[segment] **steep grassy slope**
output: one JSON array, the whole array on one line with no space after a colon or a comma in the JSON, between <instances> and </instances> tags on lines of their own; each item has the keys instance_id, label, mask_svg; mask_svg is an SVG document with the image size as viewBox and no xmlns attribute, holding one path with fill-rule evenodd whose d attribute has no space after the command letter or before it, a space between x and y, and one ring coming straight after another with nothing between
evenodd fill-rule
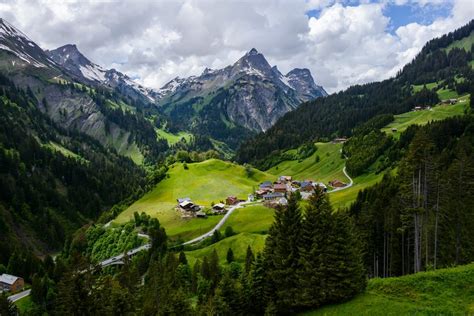
<instances>
[{"instance_id":1,"label":"steep grassy slope","mask_svg":"<svg viewBox=\"0 0 474 316\"><path fill-rule=\"evenodd\" d=\"M354 178L353 179L354 182L352 187L339 191L332 193L329 195L332 206L336 209L343 207L348 207L357 197L358 192L370 186L375 184L383 178L383 174L375 174L375 172L368 172Z\"/></svg>"},{"instance_id":2,"label":"steep grassy slope","mask_svg":"<svg viewBox=\"0 0 474 316\"><path fill-rule=\"evenodd\" d=\"M304 314L307 315L422 315L474 315L474 264L464 266L416 274L397 278L375 279L369 281L366 292L346 303L325 307L315 311Z\"/></svg>"},{"instance_id":3,"label":"steep grassy slope","mask_svg":"<svg viewBox=\"0 0 474 316\"><path fill-rule=\"evenodd\" d=\"M261 181L273 179L272 175L254 169L251 175L247 175L244 167L220 160L212 159L204 162L189 164L187 170L182 163L175 164L171 167L167 178L158 184L154 189L132 205L117 217L116 222L123 223L132 218L135 211L147 213L153 217L157 217L167 230L170 236L192 237L208 230L217 223L220 216L213 216L206 219L199 219L183 220L175 209L177 198L190 197L195 203L207 207L213 202L217 203L230 195L234 195L240 198L245 199Z\"/></svg>"},{"instance_id":4,"label":"steep grassy slope","mask_svg":"<svg viewBox=\"0 0 474 316\"><path fill-rule=\"evenodd\" d=\"M332 180L339 179L342 181L347 181L347 179L343 173L342 170L344 166L344 160L341 156L340 150L343 146L341 144L323 143L316 143L317 149L314 154L300 162L296 160L292 161L284 161L266 171L276 176L283 175L288 175L300 180L311 179L315 181L327 183ZM319 162L316 160L319 155Z\"/></svg>"},{"instance_id":5,"label":"steep grassy slope","mask_svg":"<svg viewBox=\"0 0 474 316\"><path fill-rule=\"evenodd\" d=\"M252 206L247 206L247 207L235 210L226 222L222 229L223 233L228 226L232 227L235 232L240 233L266 233L270 227L274 220L274 210L266 207L262 205L256 205Z\"/></svg>"},{"instance_id":6,"label":"steep grassy slope","mask_svg":"<svg viewBox=\"0 0 474 316\"><path fill-rule=\"evenodd\" d=\"M265 243L266 235L247 233L243 233L227 238L207 247L201 249L185 252L185 253L190 264L193 265L197 259L202 260L205 256L209 257L215 249L218 255L221 264L226 264L226 255L229 248L231 248L234 254L235 261L241 263L245 262L246 252L249 245L251 247L253 252L256 253L262 251Z\"/></svg>"},{"instance_id":7,"label":"steep grassy slope","mask_svg":"<svg viewBox=\"0 0 474 316\"><path fill-rule=\"evenodd\" d=\"M442 120L449 117L457 115L463 115L466 107L469 107L469 94L460 98L458 103L454 105L440 105L433 108L429 110L425 110L408 112L393 116L396 119L381 130L388 134L392 134L396 138L398 139L401 133L408 128L408 126L417 124L418 125L424 125L431 121ZM396 128L398 130L396 132L392 132L392 128Z\"/></svg>"}]
</instances>

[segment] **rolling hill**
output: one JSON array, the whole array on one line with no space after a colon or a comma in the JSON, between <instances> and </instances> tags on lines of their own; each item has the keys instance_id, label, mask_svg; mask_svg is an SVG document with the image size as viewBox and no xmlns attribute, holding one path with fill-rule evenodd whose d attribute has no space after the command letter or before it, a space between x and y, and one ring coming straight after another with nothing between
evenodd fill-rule
<instances>
[{"instance_id":1,"label":"rolling hill","mask_svg":"<svg viewBox=\"0 0 474 316\"><path fill-rule=\"evenodd\" d=\"M308 316L331 315L444 315L474 315L474 263L464 266L419 273L402 277L379 279L373 279L369 281L366 291L353 299L345 303L329 306L303 314Z\"/></svg>"},{"instance_id":2,"label":"rolling hill","mask_svg":"<svg viewBox=\"0 0 474 316\"><path fill-rule=\"evenodd\" d=\"M157 217L166 229L169 236L192 237L209 230L216 224L220 216L211 216L206 219L194 219L186 220L182 219L174 208L176 204L176 199L188 197L198 204L209 208L212 202L218 203L228 196L233 195L245 200L248 196L259 183L265 180L272 180L275 176L252 168L249 175L243 166L215 159L212 159L197 163L187 164L187 170L182 163L177 163L171 166L167 178L158 184L155 188L133 204L118 216L115 222L122 223L132 218L134 212L145 212L153 217Z\"/></svg>"}]
</instances>

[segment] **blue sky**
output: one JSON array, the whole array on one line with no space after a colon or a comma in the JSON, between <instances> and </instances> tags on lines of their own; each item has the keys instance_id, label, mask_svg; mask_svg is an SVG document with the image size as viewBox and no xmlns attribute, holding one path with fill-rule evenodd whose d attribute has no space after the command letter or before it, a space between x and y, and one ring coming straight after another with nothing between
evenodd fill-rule
<instances>
[{"instance_id":1,"label":"blue sky","mask_svg":"<svg viewBox=\"0 0 474 316\"><path fill-rule=\"evenodd\" d=\"M390 17L390 23L387 30L388 31L393 34L399 27L412 23L417 23L423 25L428 25L433 23L437 19L447 18L450 14L453 7L453 1L444 1L441 3L436 2L434 3L423 3L423 5L416 3L397 4L394 2L385 3L383 12L385 16ZM307 11L307 16L319 18L320 14L323 9L315 9ZM361 3L353 1L340 1L346 6L358 7ZM377 1L372 1L369 3L381 3Z\"/></svg>"}]
</instances>

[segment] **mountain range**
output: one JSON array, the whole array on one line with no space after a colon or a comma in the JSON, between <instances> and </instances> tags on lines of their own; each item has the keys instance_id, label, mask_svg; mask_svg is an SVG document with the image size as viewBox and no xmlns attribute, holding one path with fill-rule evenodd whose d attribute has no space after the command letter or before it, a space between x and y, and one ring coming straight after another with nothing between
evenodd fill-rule
<instances>
[{"instance_id":1,"label":"mountain range","mask_svg":"<svg viewBox=\"0 0 474 316\"><path fill-rule=\"evenodd\" d=\"M206 144L200 149L225 147L229 151L235 150L242 141L258 132L267 130L284 114L297 108L301 103L327 95L326 91L316 83L308 69L293 69L284 76L276 66L272 67L261 53L252 49L232 65L216 70L206 68L201 75L184 78L177 77L158 89L145 88L125 74L113 69L107 69L94 63L79 51L76 45L68 44L52 50L44 50L26 35L3 19L0 19L0 52L4 57L0 62L0 68L6 73L13 75L14 82L20 86L44 91L40 96L45 102L37 104L40 109L63 127L81 131L97 139L104 145L113 147L120 153L140 152L142 156L144 150L135 136L138 132L124 126L123 122L111 119L110 111L120 108L125 115L132 116L141 111L155 129L161 129L173 133L185 131L204 139ZM92 92L105 90L114 95L112 102L98 103ZM80 88L66 93L58 84L79 84Z\"/></svg>"},{"instance_id":2,"label":"mountain range","mask_svg":"<svg viewBox=\"0 0 474 316\"><path fill-rule=\"evenodd\" d=\"M278 118L297 107L303 102L327 95L326 91L320 86L316 85L309 69L294 69L285 75L280 72L276 66L271 66L262 54L253 48L235 63L222 69L213 70L206 68L201 75L184 78L175 78L160 89L162 97L157 104L173 118L173 111L180 107L185 107L191 100L192 106L191 112L199 113L208 105L222 107L222 113L226 119L253 131L265 131L275 123Z\"/></svg>"}]
</instances>

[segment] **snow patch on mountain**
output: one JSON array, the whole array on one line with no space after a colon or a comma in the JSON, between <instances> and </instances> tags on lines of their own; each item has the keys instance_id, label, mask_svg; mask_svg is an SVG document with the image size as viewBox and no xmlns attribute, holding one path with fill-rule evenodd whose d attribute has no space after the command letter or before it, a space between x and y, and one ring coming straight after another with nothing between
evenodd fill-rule
<instances>
[{"instance_id":1,"label":"snow patch on mountain","mask_svg":"<svg viewBox=\"0 0 474 316\"><path fill-rule=\"evenodd\" d=\"M104 82L105 80L105 71L99 67L95 65L88 65L82 66L82 64L79 68L81 72L86 78L91 80L95 80L99 82Z\"/></svg>"}]
</instances>

